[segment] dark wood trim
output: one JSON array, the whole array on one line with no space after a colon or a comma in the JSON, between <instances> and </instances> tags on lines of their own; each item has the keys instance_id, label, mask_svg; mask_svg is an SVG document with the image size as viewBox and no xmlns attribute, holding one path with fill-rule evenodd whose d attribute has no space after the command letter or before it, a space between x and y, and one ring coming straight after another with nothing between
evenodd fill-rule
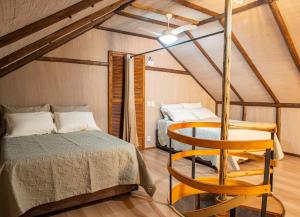
<instances>
[{"instance_id":1,"label":"dark wood trim","mask_svg":"<svg viewBox=\"0 0 300 217\"><path fill-rule=\"evenodd\" d=\"M200 44L198 41L193 41L194 44L197 48L204 56L207 60L217 72L221 77L223 76L223 72L222 71L212 59L202 46ZM240 94L238 92L230 82L230 87L233 92L235 93L239 100L243 102L244 101ZM191 39L193 39L194 38L192 34L193 33L187 32L186 31L186 35Z\"/></svg>"},{"instance_id":2,"label":"dark wood trim","mask_svg":"<svg viewBox=\"0 0 300 217\"><path fill-rule=\"evenodd\" d=\"M215 103L215 113L218 117L218 103Z\"/></svg>"},{"instance_id":3,"label":"dark wood trim","mask_svg":"<svg viewBox=\"0 0 300 217\"><path fill-rule=\"evenodd\" d=\"M270 8L278 26L280 30L288 49L293 60L298 70L299 73L300 71L300 60L299 55L297 51L296 47L291 36L287 26L281 13L277 3L278 2L274 1L269 3Z\"/></svg>"},{"instance_id":4,"label":"dark wood trim","mask_svg":"<svg viewBox=\"0 0 300 217\"><path fill-rule=\"evenodd\" d=\"M122 8L133 2L132 0L122 0L108 6L102 9L97 12L97 18L93 20L90 20L90 14L89 16L89 21L87 25L82 26L74 31L63 37L59 38L51 43L49 43L45 46L34 52L17 61L12 64L5 67L0 70L0 77L2 77L15 70L19 68L51 51L79 36L90 30L96 26L99 25L107 20L114 15L114 12L119 9L124 9ZM87 17L83 18L86 19Z\"/></svg>"},{"instance_id":5,"label":"dark wood trim","mask_svg":"<svg viewBox=\"0 0 300 217\"><path fill-rule=\"evenodd\" d=\"M83 18L51 34L28 45L0 59L0 67L2 68L24 57L45 46L47 46L52 43L54 43L62 37L73 32L86 25L90 27L91 23L96 23L95 20L96 20L102 16L106 15L109 11L113 11L111 9L116 7L117 4L115 3L99 10L98 11ZM124 5L128 4L129 0L126 0L124 4Z\"/></svg>"},{"instance_id":6,"label":"dark wood trim","mask_svg":"<svg viewBox=\"0 0 300 217\"><path fill-rule=\"evenodd\" d=\"M206 14L213 17L200 21L197 25L199 26L202 25L212 22L213 22L217 20L220 20L224 18L224 13L220 14L194 3L192 3L186 0L174 0L178 3L182 5ZM258 0L244 5L240 7L233 9L232 14L237 14L248 10L259 6L275 0Z\"/></svg>"},{"instance_id":7,"label":"dark wood trim","mask_svg":"<svg viewBox=\"0 0 300 217\"><path fill-rule=\"evenodd\" d=\"M281 137L281 108L277 107L276 110L276 118L277 132L277 136L280 141Z\"/></svg>"},{"instance_id":8,"label":"dark wood trim","mask_svg":"<svg viewBox=\"0 0 300 217\"><path fill-rule=\"evenodd\" d=\"M112 32L128 35L133 36L144 38L145 38L153 40L157 40L157 38L155 37L142 34L136 33L125 31L120 30L111 28L104 27L100 26L96 26L95 29L96 29Z\"/></svg>"},{"instance_id":9,"label":"dark wood trim","mask_svg":"<svg viewBox=\"0 0 300 217\"><path fill-rule=\"evenodd\" d=\"M248 64L259 80L271 97L274 101L274 102L279 103L279 101L270 87L265 80L244 48L239 41L234 33L232 31L232 40ZM224 12L223 14L219 14L216 12L196 4L191 3L185 0L176 0L178 3L185 6L206 14L212 16L212 18L208 18L205 22L205 20L199 22L201 25L218 20L219 20L222 26L224 27L224 21L221 19L224 18ZM250 9L273 1L274 0L258 0L254 2L253 2L235 9L233 9L233 14L239 13Z\"/></svg>"},{"instance_id":10,"label":"dark wood trim","mask_svg":"<svg viewBox=\"0 0 300 217\"><path fill-rule=\"evenodd\" d=\"M266 107L286 108L300 108L300 103L278 103L260 102L247 102L231 101L231 105L249 106ZM222 104L222 102L220 101L215 102L218 104Z\"/></svg>"},{"instance_id":11,"label":"dark wood trim","mask_svg":"<svg viewBox=\"0 0 300 217\"><path fill-rule=\"evenodd\" d=\"M247 117L247 107L246 106L242 106L242 121L246 121Z\"/></svg>"},{"instance_id":12,"label":"dark wood trim","mask_svg":"<svg viewBox=\"0 0 300 217\"><path fill-rule=\"evenodd\" d=\"M155 67L150 66L146 66L146 70L151 71L157 71L164 72L173 73L177 74L190 75L187 71L181 70L171 69L167 68Z\"/></svg>"},{"instance_id":13,"label":"dark wood trim","mask_svg":"<svg viewBox=\"0 0 300 217\"><path fill-rule=\"evenodd\" d=\"M300 154L296 154L288 152L285 152L284 150L284 154L289 155L291 156L300 158Z\"/></svg>"},{"instance_id":14,"label":"dark wood trim","mask_svg":"<svg viewBox=\"0 0 300 217\"><path fill-rule=\"evenodd\" d=\"M46 57L44 56L36 59L36 60L40 61L55 62L71 63L76 64L92 65L103 66L108 66L108 63L106 62L97 61L89 60L74 59L70 58L51 57Z\"/></svg>"},{"instance_id":15,"label":"dark wood trim","mask_svg":"<svg viewBox=\"0 0 300 217\"><path fill-rule=\"evenodd\" d=\"M5 35L0 37L0 48L1 48L16 41L21 39L27 36L43 29L51 25L71 16L103 0L83 0L71 6L70 6L51 15L32 23L14 31Z\"/></svg>"},{"instance_id":16,"label":"dark wood trim","mask_svg":"<svg viewBox=\"0 0 300 217\"><path fill-rule=\"evenodd\" d=\"M107 67L108 66L108 62L97 61L91 60L85 60L68 58L54 57L48 57L44 56L36 59L37 61L56 62L68 63L75 64L94 65L99 66L103 66ZM189 73L185 71L181 70L167 68L159 67L146 66L146 70L151 71L156 71L172 73L179 74L189 75Z\"/></svg>"},{"instance_id":17,"label":"dark wood trim","mask_svg":"<svg viewBox=\"0 0 300 217\"><path fill-rule=\"evenodd\" d=\"M177 62L184 70L188 72L188 73L198 84L216 103L216 99L215 98L198 80L185 66L175 55L170 49L166 48L166 49L168 52ZM161 45L161 46L165 47L163 43L162 43L158 40L157 40Z\"/></svg>"}]
</instances>

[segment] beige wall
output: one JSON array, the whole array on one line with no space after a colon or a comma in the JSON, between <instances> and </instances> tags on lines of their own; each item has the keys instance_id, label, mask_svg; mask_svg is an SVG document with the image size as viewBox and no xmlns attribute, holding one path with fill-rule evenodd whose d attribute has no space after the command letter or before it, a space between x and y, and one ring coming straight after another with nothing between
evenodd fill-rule
<instances>
[{"instance_id":1,"label":"beige wall","mask_svg":"<svg viewBox=\"0 0 300 217\"><path fill-rule=\"evenodd\" d=\"M146 105L146 139L148 135L151 137L151 141L146 141L146 146L150 147L155 145L155 132L157 120L161 118L160 110L159 109L161 104L189 102L201 102L205 107L210 108L213 112L215 109L215 103L201 88L193 79L191 76L184 75L180 75L168 73L147 71L146 74L146 100L155 102L155 107L150 107Z\"/></svg>"},{"instance_id":2,"label":"beige wall","mask_svg":"<svg viewBox=\"0 0 300 217\"><path fill-rule=\"evenodd\" d=\"M282 117L281 140L283 147L284 151L291 153L294 153L300 155L300 109L292 108L283 108L281 112Z\"/></svg>"},{"instance_id":3,"label":"beige wall","mask_svg":"<svg viewBox=\"0 0 300 217\"><path fill-rule=\"evenodd\" d=\"M32 105L46 103L62 105L89 104L98 124L103 130L107 131L108 83L107 78L107 67L83 65L66 63L48 62L35 61L0 79L0 103L4 103L14 105ZM188 75L184 75L161 72L146 71L146 138L151 135L151 142L147 142L147 146L154 146L155 136L156 122L159 117L159 104L164 103L189 102L202 102L204 106L208 107L214 110L214 102L196 82ZM160 47L157 41L97 30L93 30L53 51L45 56L49 56L102 61L107 61L108 50L112 50L133 53L137 53ZM160 51L149 55L154 59L155 66L182 70L181 66L165 51ZM155 101L155 107L147 107L147 101Z\"/></svg>"},{"instance_id":4,"label":"beige wall","mask_svg":"<svg viewBox=\"0 0 300 217\"><path fill-rule=\"evenodd\" d=\"M47 103L58 105L69 105L88 104L93 112L96 120L98 124L103 130L107 130L107 67L72 64L49 62L43 62L35 61L16 71L0 79L0 103L11 105L37 105Z\"/></svg>"}]
</instances>

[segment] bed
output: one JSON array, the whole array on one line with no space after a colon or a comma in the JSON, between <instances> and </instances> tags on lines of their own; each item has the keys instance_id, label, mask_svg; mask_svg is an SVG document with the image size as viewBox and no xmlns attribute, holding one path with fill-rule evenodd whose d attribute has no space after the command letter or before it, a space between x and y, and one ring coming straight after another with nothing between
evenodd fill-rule
<instances>
[{"instance_id":1,"label":"bed","mask_svg":"<svg viewBox=\"0 0 300 217\"><path fill-rule=\"evenodd\" d=\"M134 145L99 130L90 130L65 133L57 133L11 137L7 136L1 139L0 176L0 217L33 216L47 213L61 209L79 205L88 202L126 193L137 189L137 185L141 185L149 195L153 195L155 191L155 187L141 155Z\"/></svg>"},{"instance_id":2,"label":"bed","mask_svg":"<svg viewBox=\"0 0 300 217\"><path fill-rule=\"evenodd\" d=\"M169 138L167 134L167 129L170 125L175 123L188 121L207 122L221 122L220 118L215 115L207 109L204 108L200 105L195 105L195 103L185 103L181 104L171 104L172 109L169 109L169 104L166 110L163 104L162 109L163 119L158 120L157 125L157 142L156 146L164 150L168 150L169 144ZM237 129L231 129L228 134L229 140L262 140L271 138L271 133L262 131L251 130ZM215 139L220 139L220 128L197 128L195 136L200 138ZM219 160L218 156L201 156L201 158L197 156L200 160L200 163L203 163L217 169L219 168ZM239 157L231 156L229 158L229 166L231 170L236 171L240 170L239 162L243 162L248 159ZM275 144L274 157L280 161L284 156L280 143L275 133L275 139L274 137ZM181 151L190 150L191 146L181 143L177 141L172 141L172 145L173 151ZM192 136L192 129L181 129L180 132L185 135ZM234 120L230 120L230 124L238 124L249 123L249 122ZM183 109L178 107L180 105L186 105L186 108ZM174 113L180 113L180 118ZM169 113L168 109L169 110L177 111ZM200 108L205 111L199 112ZM196 149L200 149L197 146Z\"/></svg>"}]
</instances>

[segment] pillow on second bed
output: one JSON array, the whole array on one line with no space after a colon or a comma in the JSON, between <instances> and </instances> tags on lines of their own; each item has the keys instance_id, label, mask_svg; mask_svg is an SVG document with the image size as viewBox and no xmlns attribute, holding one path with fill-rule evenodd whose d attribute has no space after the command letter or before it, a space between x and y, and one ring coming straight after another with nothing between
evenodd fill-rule
<instances>
[{"instance_id":1,"label":"pillow on second bed","mask_svg":"<svg viewBox=\"0 0 300 217\"><path fill-rule=\"evenodd\" d=\"M7 136L11 137L15 137L32 135L45 134L49 134L56 131L56 130L55 126L53 122L52 115L50 112L35 112L29 113L31 112L27 113L19 113L5 114L5 118L7 123Z\"/></svg>"},{"instance_id":2,"label":"pillow on second bed","mask_svg":"<svg viewBox=\"0 0 300 217\"><path fill-rule=\"evenodd\" d=\"M175 122L192 121L196 121L197 119L197 118L192 112L187 109L182 108L178 108L176 109L172 109L168 111L168 115L170 116L171 120Z\"/></svg>"},{"instance_id":3,"label":"pillow on second bed","mask_svg":"<svg viewBox=\"0 0 300 217\"><path fill-rule=\"evenodd\" d=\"M54 114L54 118L58 134L59 133L64 133L80 131L87 130L100 130L98 126L96 125L92 112L55 112Z\"/></svg>"},{"instance_id":4,"label":"pillow on second bed","mask_svg":"<svg viewBox=\"0 0 300 217\"><path fill-rule=\"evenodd\" d=\"M206 108L202 107L203 108L198 108L190 109L190 110L197 118L198 119L202 119L217 118L217 117L213 112Z\"/></svg>"}]
</instances>

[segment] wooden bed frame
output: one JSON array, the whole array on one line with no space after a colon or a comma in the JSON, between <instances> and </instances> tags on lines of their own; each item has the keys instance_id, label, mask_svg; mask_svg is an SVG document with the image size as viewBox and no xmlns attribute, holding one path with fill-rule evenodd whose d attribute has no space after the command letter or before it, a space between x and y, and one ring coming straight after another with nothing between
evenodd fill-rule
<instances>
[{"instance_id":1,"label":"wooden bed frame","mask_svg":"<svg viewBox=\"0 0 300 217\"><path fill-rule=\"evenodd\" d=\"M55 212L56 211L63 211L64 209L80 207L80 206L89 204L89 203L109 198L116 196L127 194L133 191L138 190L138 185L134 184L130 185L121 185L101 190L98 191L93 193L85 194L80 195L68 198L58 201L45 204L32 208L22 215L20 216L23 217L30 217L43 215Z\"/></svg>"}]
</instances>

